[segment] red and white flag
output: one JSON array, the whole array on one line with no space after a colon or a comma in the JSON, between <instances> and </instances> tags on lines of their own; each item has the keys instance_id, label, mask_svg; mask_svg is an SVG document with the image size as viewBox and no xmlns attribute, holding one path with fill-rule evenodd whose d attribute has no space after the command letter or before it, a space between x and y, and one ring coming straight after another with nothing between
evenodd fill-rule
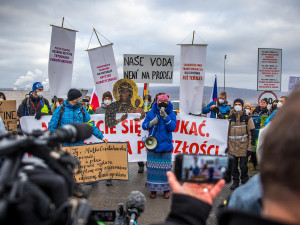
<instances>
[{"instance_id":1,"label":"red and white flag","mask_svg":"<svg viewBox=\"0 0 300 225\"><path fill-rule=\"evenodd\" d=\"M95 86L94 88L91 96L90 103L89 103L93 110L96 111L96 109L100 106L99 99L97 95L97 92Z\"/></svg>"}]
</instances>

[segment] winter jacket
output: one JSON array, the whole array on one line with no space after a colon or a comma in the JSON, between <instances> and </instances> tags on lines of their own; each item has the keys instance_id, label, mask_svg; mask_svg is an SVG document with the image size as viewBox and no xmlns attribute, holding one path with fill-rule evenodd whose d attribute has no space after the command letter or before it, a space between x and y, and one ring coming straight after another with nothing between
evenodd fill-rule
<instances>
[{"instance_id":1,"label":"winter jacket","mask_svg":"<svg viewBox=\"0 0 300 225\"><path fill-rule=\"evenodd\" d=\"M63 126L67 124L78 123L86 123L92 126L93 128L93 134L98 138L102 140L103 136L104 137L102 133L95 125L91 120L90 116L85 108L81 106L77 105L71 105L68 100L67 100L62 103L65 107L63 115L61 117L61 110L62 106L61 105L57 107L50 121L49 127L49 131L52 132L58 127L59 120L60 118L60 126ZM81 141L71 145L83 145L85 141ZM84 111L84 115L83 116L82 110ZM63 144L64 146L68 144Z\"/></svg>"},{"instance_id":2,"label":"winter jacket","mask_svg":"<svg viewBox=\"0 0 300 225\"><path fill-rule=\"evenodd\" d=\"M157 104L157 102L154 103L151 110L147 113L146 117L142 125L143 130L148 130L149 128L149 136L154 136L157 140L157 147L150 151L159 152L172 152L173 148L172 137L172 133L176 128L176 126L177 122L175 113L173 111L173 106L171 102L169 101L167 108L165 110L168 116L164 119L160 116L160 109ZM149 126L150 121L151 121L156 117L159 119L158 124L156 124L152 127Z\"/></svg>"},{"instance_id":3,"label":"winter jacket","mask_svg":"<svg viewBox=\"0 0 300 225\"><path fill-rule=\"evenodd\" d=\"M103 102L101 105L101 106L96 109L95 113L98 114L105 114L107 107Z\"/></svg>"},{"instance_id":4,"label":"winter jacket","mask_svg":"<svg viewBox=\"0 0 300 225\"><path fill-rule=\"evenodd\" d=\"M230 108L226 103L222 104L218 104L218 106L217 106L219 110L218 114L218 118L225 119L229 114L231 109ZM210 102L207 106L203 108L202 112L203 114L207 114L207 113L211 112L210 118L216 118L216 114L215 110L211 110L210 108L212 105L216 105L216 103L217 102L213 101L211 102Z\"/></svg>"},{"instance_id":5,"label":"winter jacket","mask_svg":"<svg viewBox=\"0 0 300 225\"><path fill-rule=\"evenodd\" d=\"M34 116L37 112L41 112L43 116L44 115L52 115L52 113L51 108L47 99L38 97L35 97L31 95L30 97L24 99L18 108L17 113L20 118L23 116Z\"/></svg>"},{"instance_id":6,"label":"winter jacket","mask_svg":"<svg viewBox=\"0 0 300 225\"><path fill-rule=\"evenodd\" d=\"M180 225L184 224L195 225L205 225L210 212L212 207L208 204L200 200L193 197L187 195L177 194L173 194L172 201L171 210L165 222L166 223L160 223L160 225ZM284 224L279 222L274 221L255 215L238 211L228 210L219 211L218 218L218 222L215 224L222 225L282 225Z\"/></svg>"},{"instance_id":7,"label":"winter jacket","mask_svg":"<svg viewBox=\"0 0 300 225\"><path fill-rule=\"evenodd\" d=\"M269 116L270 114L269 110L266 108L262 109L260 108L262 107L258 106L253 110L252 115L257 116L257 115L260 116L264 115Z\"/></svg>"},{"instance_id":8,"label":"winter jacket","mask_svg":"<svg viewBox=\"0 0 300 225\"><path fill-rule=\"evenodd\" d=\"M234 109L230 114L228 118L230 122L228 139L228 153L234 156L239 157L246 157L247 150L252 152L255 144L255 128L253 120L250 116L246 115L244 111L242 111L236 112Z\"/></svg>"}]
</instances>

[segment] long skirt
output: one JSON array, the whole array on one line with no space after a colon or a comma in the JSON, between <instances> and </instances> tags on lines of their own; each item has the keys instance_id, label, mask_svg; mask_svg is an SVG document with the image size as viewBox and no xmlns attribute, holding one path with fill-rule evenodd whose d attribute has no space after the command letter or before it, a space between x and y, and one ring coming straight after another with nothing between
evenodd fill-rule
<instances>
[{"instance_id":1,"label":"long skirt","mask_svg":"<svg viewBox=\"0 0 300 225\"><path fill-rule=\"evenodd\" d=\"M169 191L170 189L166 174L167 171L171 171L172 153L157 153L149 151L147 153L147 186L148 190L153 191Z\"/></svg>"}]
</instances>

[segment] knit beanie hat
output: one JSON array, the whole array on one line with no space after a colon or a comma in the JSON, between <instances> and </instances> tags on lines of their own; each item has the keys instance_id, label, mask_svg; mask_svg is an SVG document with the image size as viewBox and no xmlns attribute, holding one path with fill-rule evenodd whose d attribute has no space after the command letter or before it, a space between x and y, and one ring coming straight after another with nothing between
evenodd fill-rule
<instances>
[{"instance_id":1,"label":"knit beanie hat","mask_svg":"<svg viewBox=\"0 0 300 225\"><path fill-rule=\"evenodd\" d=\"M113 99L112 96L111 92L109 91L105 92L104 91L102 98L102 103L104 100L104 98L108 97L112 99Z\"/></svg>"},{"instance_id":2,"label":"knit beanie hat","mask_svg":"<svg viewBox=\"0 0 300 225\"><path fill-rule=\"evenodd\" d=\"M244 101L243 100L238 98L239 99L234 100L234 104L237 102L241 103L243 108L244 104Z\"/></svg>"},{"instance_id":3,"label":"knit beanie hat","mask_svg":"<svg viewBox=\"0 0 300 225\"><path fill-rule=\"evenodd\" d=\"M32 87L32 91L35 91L36 89L43 88L43 86L41 82L35 82Z\"/></svg>"},{"instance_id":4,"label":"knit beanie hat","mask_svg":"<svg viewBox=\"0 0 300 225\"><path fill-rule=\"evenodd\" d=\"M82 93L78 90L74 88L71 88L68 92L67 96L69 101L71 101L78 98L82 96Z\"/></svg>"},{"instance_id":5,"label":"knit beanie hat","mask_svg":"<svg viewBox=\"0 0 300 225\"><path fill-rule=\"evenodd\" d=\"M244 108L249 107L251 108L251 105L249 103L245 103L244 106Z\"/></svg>"}]
</instances>

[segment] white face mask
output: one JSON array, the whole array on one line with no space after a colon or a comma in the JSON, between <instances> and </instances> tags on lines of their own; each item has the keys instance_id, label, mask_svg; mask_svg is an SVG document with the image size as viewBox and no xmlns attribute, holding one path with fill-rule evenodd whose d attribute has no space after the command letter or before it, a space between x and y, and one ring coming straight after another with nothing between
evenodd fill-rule
<instances>
[{"instance_id":1,"label":"white face mask","mask_svg":"<svg viewBox=\"0 0 300 225\"><path fill-rule=\"evenodd\" d=\"M277 108L280 108L284 105L280 102L277 103Z\"/></svg>"},{"instance_id":2,"label":"white face mask","mask_svg":"<svg viewBox=\"0 0 300 225\"><path fill-rule=\"evenodd\" d=\"M249 115L250 114L250 110L249 109L245 109L246 114Z\"/></svg>"},{"instance_id":3,"label":"white face mask","mask_svg":"<svg viewBox=\"0 0 300 225\"><path fill-rule=\"evenodd\" d=\"M223 99L219 99L219 103L222 104L226 101Z\"/></svg>"},{"instance_id":4,"label":"white face mask","mask_svg":"<svg viewBox=\"0 0 300 225\"><path fill-rule=\"evenodd\" d=\"M42 97L43 96L43 92L38 92L35 94L39 97Z\"/></svg>"},{"instance_id":5,"label":"white face mask","mask_svg":"<svg viewBox=\"0 0 300 225\"><path fill-rule=\"evenodd\" d=\"M237 112L242 110L242 106L238 105L235 105L234 108L236 112L237 110Z\"/></svg>"},{"instance_id":6,"label":"white face mask","mask_svg":"<svg viewBox=\"0 0 300 225\"><path fill-rule=\"evenodd\" d=\"M110 105L112 101L110 100L104 100L104 104L106 105Z\"/></svg>"}]
</instances>

